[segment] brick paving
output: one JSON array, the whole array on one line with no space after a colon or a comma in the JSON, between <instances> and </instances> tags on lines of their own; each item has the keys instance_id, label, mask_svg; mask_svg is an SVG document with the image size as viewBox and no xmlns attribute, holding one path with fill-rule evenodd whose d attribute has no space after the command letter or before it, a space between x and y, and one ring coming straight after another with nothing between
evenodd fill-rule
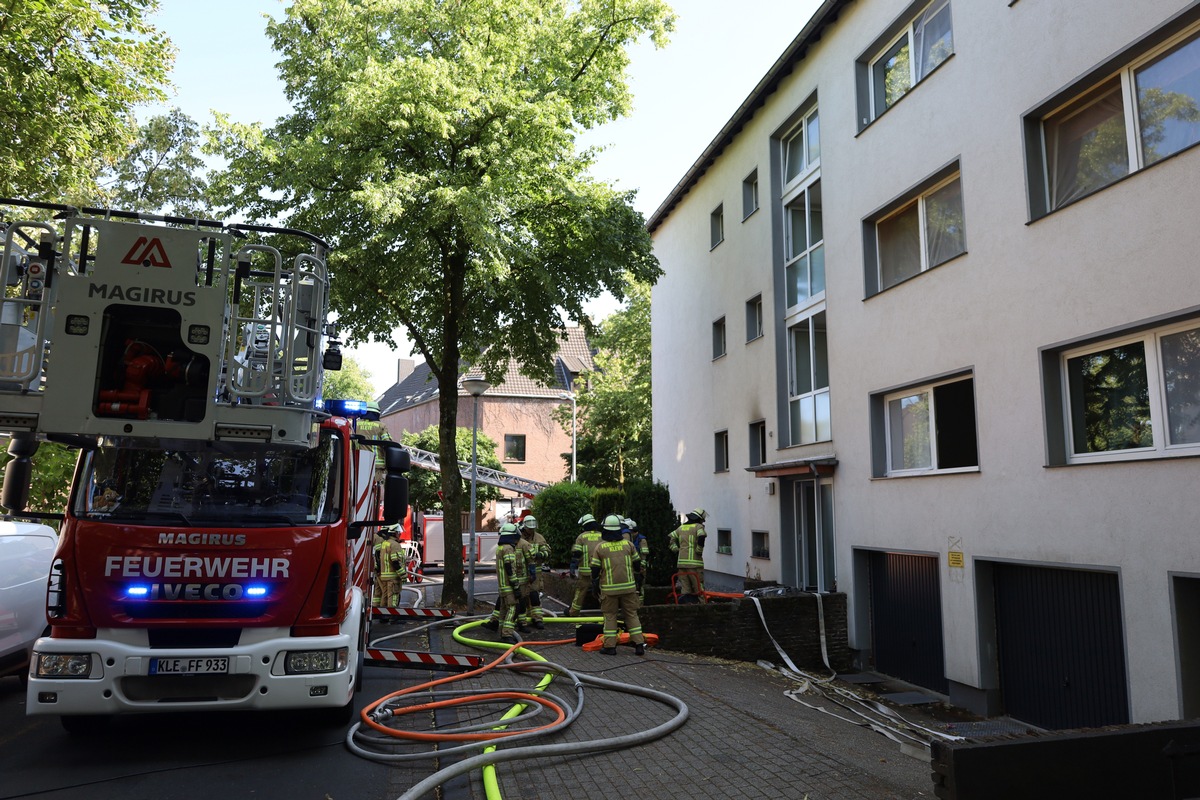
<instances>
[{"instance_id":1,"label":"brick paving","mask_svg":"<svg viewBox=\"0 0 1200 800\"><path fill-rule=\"evenodd\" d=\"M783 694L797 683L754 664L726 661L649 648L645 657L636 657L631 647L620 647L615 658L585 651L571 644L536 649L546 658L578 672L641 685L679 697L688 706L689 716L684 726L657 741L614 752L576 756L554 756L498 764L496 768L502 795L511 800L545 800L637 797L658 800L693 800L751 798L826 800L907 800L934 796L929 761L903 754L898 744L873 731L810 709ZM636 733L671 719L675 710L652 700L588 686L581 717L563 732L536 741L540 744L584 741ZM472 679L461 688L534 687L538 677L495 671ZM483 800L485 795L479 771L442 789L441 800ZM431 763L393 765L387 789L401 791L434 771ZM429 714L407 721L403 726L418 730L457 724L474 711L442 712L436 721ZM434 651L466 652L445 630L430 635ZM393 683L411 684L429 677L424 671L394 670ZM573 635L569 626L549 623L546 630L529 635L531 639ZM574 699L574 689L560 676L548 690ZM476 628L475 637L488 640L495 635ZM415 745L396 748L403 753L425 745Z\"/></svg>"}]
</instances>

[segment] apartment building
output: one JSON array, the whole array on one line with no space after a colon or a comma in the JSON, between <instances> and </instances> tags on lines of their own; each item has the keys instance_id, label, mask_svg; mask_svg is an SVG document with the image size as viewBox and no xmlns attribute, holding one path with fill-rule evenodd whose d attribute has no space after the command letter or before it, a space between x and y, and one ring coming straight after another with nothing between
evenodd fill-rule
<instances>
[{"instance_id":1,"label":"apartment building","mask_svg":"<svg viewBox=\"0 0 1200 800\"><path fill-rule=\"evenodd\" d=\"M1189 500L1200 485L1200 227L1200 3L1177 0L1038 2L1031 0L827 0L647 223L665 274L651 297L655 357L654 469L680 506L709 509L708 582L735 587L749 577L849 596L851 646L865 667L924 686L980 713L1008 715L1047 729L1200 717L1200 528Z\"/></svg>"}]
</instances>

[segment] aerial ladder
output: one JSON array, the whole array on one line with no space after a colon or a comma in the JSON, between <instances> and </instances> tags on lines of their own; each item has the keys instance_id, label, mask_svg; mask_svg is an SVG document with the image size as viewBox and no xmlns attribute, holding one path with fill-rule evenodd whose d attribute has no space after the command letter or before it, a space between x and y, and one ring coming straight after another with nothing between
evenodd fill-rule
<instances>
[{"instance_id":1,"label":"aerial ladder","mask_svg":"<svg viewBox=\"0 0 1200 800\"><path fill-rule=\"evenodd\" d=\"M476 482L509 490L527 497L532 497L549 486L549 484L518 476L500 470L484 467L476 467ZM409 446L403 448L409 453L412 466L438 472L442 471L438 454ZM467 461L458 461L460 476L465 480L470 480L471 466Z\"/></svg>"}]
</instances>

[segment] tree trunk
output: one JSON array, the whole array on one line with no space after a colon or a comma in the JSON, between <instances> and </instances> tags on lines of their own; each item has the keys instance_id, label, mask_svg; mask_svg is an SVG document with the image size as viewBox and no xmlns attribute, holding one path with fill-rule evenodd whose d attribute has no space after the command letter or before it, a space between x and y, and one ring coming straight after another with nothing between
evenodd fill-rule
<instances>
[{"instance_id":1,"label":"tree trunk","mask_svg":"<svg viewBox=\"0 0 1200 800\"><path fill-rule=\"evenodd\" d=\"M467 599L463 585L462 528L462 510L465 506L463 483L459 470L456 442L458 394L456 364L452 373L439 376L439 458L441 466L440 479L444 512L443 523L445 560L444 565L442 595L442 606L460 606L465 604Z\"/></svg>"}]
</instances>

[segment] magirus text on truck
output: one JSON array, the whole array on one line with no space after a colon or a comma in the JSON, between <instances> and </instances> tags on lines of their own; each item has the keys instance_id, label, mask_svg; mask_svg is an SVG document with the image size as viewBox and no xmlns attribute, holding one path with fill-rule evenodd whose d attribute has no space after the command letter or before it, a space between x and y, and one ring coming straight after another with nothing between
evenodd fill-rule
<instances>
[{"instance_id":1,"label":"magirus text on truck","mask_svg":"<svg viewBox=\"0 0 1200 800\"><path fill-rule=\"evenodd\" d=\"M353 419L366 404L321 402L324 370L341 367L335 329L328 319L329 284L324 241L294 230L0 200L8 210L0 265L7 285L0 311L0 434L10 437L1 503L11 516L27 516L30 480L40 443L52 439L81 451L47 585L48 634L34 644L28 687L28 714L58 714L69 731L92 730L117 713L219 709L310 708L348 716L361 675L370 611L371 551L363 530L398 521L406 514L408 455L397 443L358 436Z\"/></svg>"}]
</instances>

